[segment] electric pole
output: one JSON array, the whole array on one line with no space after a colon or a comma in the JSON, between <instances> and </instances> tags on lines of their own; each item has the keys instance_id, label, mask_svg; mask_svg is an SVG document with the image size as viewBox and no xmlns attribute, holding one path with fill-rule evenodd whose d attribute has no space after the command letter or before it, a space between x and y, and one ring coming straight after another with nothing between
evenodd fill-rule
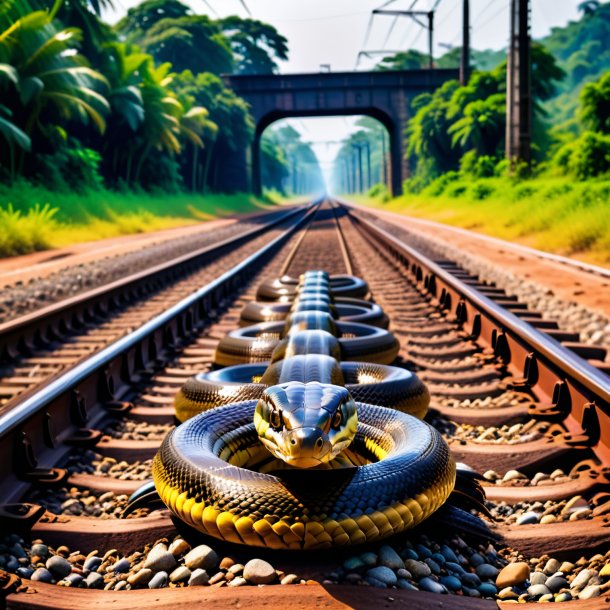
<instances>
[{"instance_id":1,"label":"electric pole","mask_svg":"<svg viewBox=\"0 0 610 610\"><path fill-rule=\"evenodd\" d=\"M470 58L470 33L469 0L463 0L463 12L462 35L461 61L460 64L460 82L463 87L468 83L469 78Z\"/></svg>"},{"instance_id":2,"label":"electric pole","mask_svg":"<svg viewBox=\"0 0 610 610\"><path fill-rule=\"evenodd\" d=\"M386 132L384 127L381 132L382 140L382 156L383 178L383 182L387 187L388 183L387 159L386 146Z\"/></svg>"},{"instance_id":3,"label":"electric pole","mask_svg":"<svg viewBox=\"0 0 610 610\"><path fill-rule=\"evenodd\" d=\"M366 151L367 157L366 155L367 173L367 191L370 190L371 186L372 186L371 181L371 155L370 144L368 140L367 139L365 143L366 147Z\"/></svg>"},{"instance_id":4,"label":"electric pole","mask_svg":"<svg viewBox=\"0 0 610 610\"><path fill-rule=\"evenodd\" d=\"M530 9L529 0L511 0L510 9L510 41L507 68L507 91L506 156L512 170L517 162L524 162L529 166L531 161L532 100L531 95L531 56L530 21Z\"/></svg>"}]
</instances>

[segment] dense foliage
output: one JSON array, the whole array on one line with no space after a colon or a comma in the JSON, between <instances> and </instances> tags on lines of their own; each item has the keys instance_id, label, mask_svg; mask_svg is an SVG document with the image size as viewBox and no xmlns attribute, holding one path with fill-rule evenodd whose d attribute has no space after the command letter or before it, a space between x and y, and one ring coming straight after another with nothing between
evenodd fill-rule
<instances>
[{"instance_id":1,"label":"dense foliage","mask_svg":"<svg viewBox=\"0 0 610 610\"><path fill-rule=\"evenodd\" d=\"M247 189L246 154L253 137L253 123L247 104L226 87L219 75L226 72L271 73L277 69L277 61L287 58L286 40L271 26L252 19L231 18L216 20L195 13L179 0L147 0L135 7L113 29L99 19L102 8L112 6L112 0L6 0L0 6L0 181L11 182L23 177L55 189L122 188L232 192ZM274 147L268 151L286 171L286 161Z\"/></svg>"}]
</instances>

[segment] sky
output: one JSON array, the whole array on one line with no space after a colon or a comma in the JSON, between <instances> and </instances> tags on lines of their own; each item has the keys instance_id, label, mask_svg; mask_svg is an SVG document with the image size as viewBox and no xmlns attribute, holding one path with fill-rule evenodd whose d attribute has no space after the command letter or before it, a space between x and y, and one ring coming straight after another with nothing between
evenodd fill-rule
<instances>
[{"instance_id":1,"label":"sky","mask_svg":"<svg viewBox=\"0 0 610 610\"><path fill-rule=\"evenodd\" d=\"M394 17L380 16L371 19L371 10L384 4L393 9L429 10L434 4L438 4L435 15L435 56L444 53L449 46L459 46L461 38L461 0L347 0L181 0L197 13L207 14L215 18L236 14L243 17L249 16L273 24L288 40L290 55L288 61L280 64L280 72L318 72L321 65L329 65L332 71L360 69L370 69L375 62L358 56L361 50L372 51L387 50L392 52L414 48L423 52L427 52L427 32L409 18L400 18L394 23ZM471 24L471 45L477 49L499 49L506 47L508 36L508 14L509 0L470 0ZM355 117L342 118L311 118L288 121L303 134L303 139L316 143L313 147L324 169L329 170L338 148L338 144L326 143L341 140L354 130ZM532 33L535 39L544 36L555 26L561 26L578 17L577 7L581 0L532 0ZM106 12L104 16L108 22L115 22L125 14L128 8L138 4L140 0L114 0L115 10Z\"/></svg>"}]
</instances>

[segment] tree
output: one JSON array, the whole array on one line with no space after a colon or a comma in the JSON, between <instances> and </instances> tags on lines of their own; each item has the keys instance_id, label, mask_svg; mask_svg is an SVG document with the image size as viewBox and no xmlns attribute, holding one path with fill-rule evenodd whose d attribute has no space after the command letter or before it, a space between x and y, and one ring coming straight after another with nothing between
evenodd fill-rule
<instances>
[{"instance_id":1,"label":"tree","mask_svg":"<svg viewBox=\"0 0 610 610\"><path fill-rule=\"evenodd\" d=\"M394 70L407 70L428 68L429 62L429 56L418 51L412 49L405 52L400 52L390 56L384 57L377 65L374 69L383 71Z\"/></svg>"},{"instance_id":2,"label":"tree","mask_svg":"<svg viewBox=\"0 0 610 610\"><path fill-rule=\"evenodd\" d=\"M506 98L504 94L496 94L483 99L476 100L469 103L464 110L464 116L449 127L448 132L452 137L452 146L459 145L462 149L473 150L479 155L485 155L494 156L499 154L505 132Z\"/></svg>"},{"instance_id":3,"label":"tree","mask_svg":"<svg viewBox=\"0 0 610 610\"><path fill-rule=\"evenodd\" d=\"M194 73L207 72L218 74L233 71L233 55L228 41L222 33L220 25L205 15L193 15L187 6L176 0L147 0L140 5L129 11L127 16L116 26L119 33L124 36L128 42L136 44L144 51L151 54L159 63L170 62L177 73L189 69Z\"/></svg>"},{"instance_id":4,"label":"tree","mask_svg":"<svg viewBox=\"0 0 610 610\"><path fill-rule=\"evenodd\" d=\"M158 22L164 19L177 19L192 14L191 10L184 4L178 0L146 0L127 11L127 15L118 22L116 26L117 31L130 39L139 37Z\"/></svg>"},{"instance_id":5,"label":"tree","mask_svg":"<svg viewBox=\"0 0 610 610\"><path fill-rule=\"evenodd\" d=\"M198 106L205 107L209 112L209 119L218 126L218 131L214 138L205 142L205 151L204 168L198 181L198 190L204 190L206 185L215 190L234 190L236 185L240 185L245 171L244 160L241 156L251 143L254 130L254 125L247 103L224 85L223 81L216 75L209 73L202 73L195 75L189 71L185 71L175 76L172 86L179 96L190 96Z\"/></svg>"},{"instance_id":6,"label":"tree","mask_svg":"<svg viewBox=\"0 0 610 610\"><path fill-rule=\"evenodd\" d=\"M81 36L79 29L58 27L46 11L36 11L22 16L0 33L0 89L5 92L6 107L13 118L13 123L33 141L37 134L46 132L60 120L78 120L85 123L92 122L101 133L105 128L105 115L109 109L108 100L95 88L106 84L106 79L98 72L90 68L86 60L76 52ZM25 147L21 147L21 153L15 172L20 173L23 168Z\"/></svg>"},{"instance_id":7,"label":"tree","mask_svg":"<svg viewBox=\"0 0 610 610\"><path fill-rule=\"evenodd\" d=\"M578 4L578 10L583 13L584 16L590 17L596 12L600 5L600 2L597 0L587 0Z\"/></svg>"},{"instance_id":8,"label":"tree","mask_svg":"<svg viewBox=\"0 0 610 610\"><path fill-rule=\"evenodd\" d=\"M252 19L242 19L236 16L231 16L220 21L219 24L222 32L229 42L234 55L237 72L241 74L269 74L274 73L278 70L277 60L284 60L288 58L287 40L271 25Z\"/></svg>"},{"instance_id":9,"label":"tree","mask_svg":"<svg viewBox=\"0 0 610 610\"><path fill-rule=\"evenodd\" d=\"M595 82L586 85L583 89L580 96L581 104L581 116L583 121L591 130L605 134L610 134L610 72L608 72Z\"/></svg>"}]
</instances>

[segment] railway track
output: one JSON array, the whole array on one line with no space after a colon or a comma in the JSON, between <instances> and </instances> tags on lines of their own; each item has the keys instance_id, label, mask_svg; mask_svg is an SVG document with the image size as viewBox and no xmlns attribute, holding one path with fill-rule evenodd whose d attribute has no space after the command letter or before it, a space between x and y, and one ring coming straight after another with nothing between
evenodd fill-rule
<instances>
[{"instance_id":1,"label":"railway track","mask_svg":"<svg viewBox=\"0 0 610 610\"><path fill-rule=\"evenodd\" d=\"M7 402L0 413L0 489L4 503L0 517L6 537L0 551L0 581L8 608L138 607L173 604L180 607L204 600L210 607L225 607L231 603L342 607L341 603L361 607L400 601L422 608L438 608L438 592L459 591L445 602L451 608L492 608L517 602L562 601L575 608L602 608L610 589L610 530L606 520L610 510L610 381L601 354L504 295L500 288L483 284L448 261L434 261L404 243L399 233L356 210L326 204L299 213L243 246L209 264L194 293L192 285L169 305L147 310L147 300L132 333L127 326L88 356L82 353L62 370ZM135 578L163 538L181 566L186 550L202 541L178 528L166 512L142 510L129 519L117 519L127 496L150 475L150 461L167 431L173 426L173 395L190 375L209 368L217 341L238 325L240 312L264 278L299 273L312 268L357 275L368 281L373 299L385 310L402 347L396 364L416 370L428 384L432 397L430 421L443 433L457 459L485 474L489 510L496 520L488 524L487 540L436 521L385 545L334 553L290 557L208 541L218 555L206 587L186 587L186 575L157 590ZM281 571L277 580L304 585L232 589L241 564L262 556ZM46 552L66 559L72 570L70 589L47 583L28 579L31 569L46 565ZM357 586L370 583L369 570L392 564L391 590ZM397 552L406 567L392 565Z\"/></svg>"},{"instance_id":2,"label":"railway track","mask_svg":"<svg viewBox=\"0 0 610 610\"><path fill-rule=\"evenodd\" d=\"M19 317L0 323L0 413L9 411L20 395L42 386L52 377L103 348L177 302L216 276L224 268L232 266L256 250L280 224L300 211L291 210L286 212L274 212L242 226L238 223L220 232L217 238L213 235L197 236L197 240L190 239L190 250L184 253L184 245L172 245L172 250L181 252L168 260L160 259L153 265L78 294L37 309ZM130 262L142 264L148 257L148 252L139 252L131 256ZM169 253L167 248L156 255ZM121 262L112 265L120 268Z\"/></svg>"}]
</instances>

